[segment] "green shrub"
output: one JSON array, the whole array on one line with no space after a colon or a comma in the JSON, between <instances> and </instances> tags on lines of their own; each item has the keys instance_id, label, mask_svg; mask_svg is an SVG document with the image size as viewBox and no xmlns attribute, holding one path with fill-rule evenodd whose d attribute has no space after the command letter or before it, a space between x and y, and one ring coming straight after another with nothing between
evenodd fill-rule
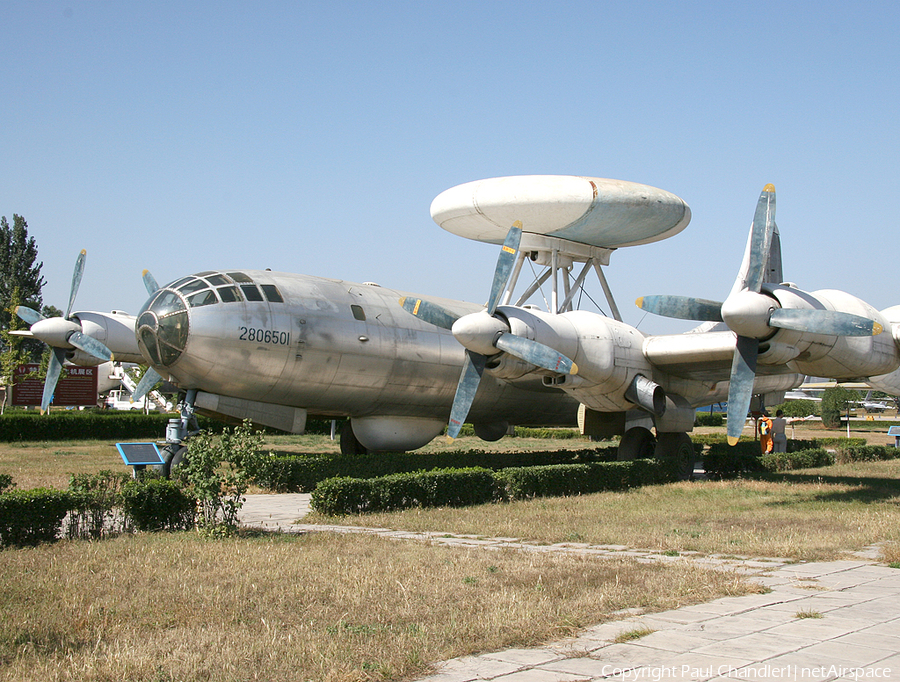
<instances>
[{"instance_id":1,"label":"green shrub","mask_svg":"<svg viewBox=\"0 0 900 682\"><path fill-rule=\"evenodd\" d=\"M695 416L695 424L698 426L704 426L708 427L717 426L722 426L724 423L724 417L721 413L697 412Z\"/></svg>"},{"instance_id":2,"label":"green shrub","mask_svg":"<svg viewBox=\"0 0 900 682\"><path fill-rule=\"evenodd\" d=\"M705 471L708 478L717 479L732 478L747 473L762 471L760 461L760 446L758 442L741 440L733 446L721 441L710 443L709 448L703 458Z\"/></svg>"},{"instance_id":3,"label":"green shrub","mask_svg":"<svg viewBox=\"0 0 900 682\"><path fill-rule=\"evenodd\" d=\"M892 459L900 457L900 449L892 446L876 445L839 445L836 450L836 461L841 464L862 461L876 461Z\"/></svg>"},{"instance_id":4,"label":"green shrub","mask_svg":"<svg viewBox=\"0 0 900 682\"><path fill-rule=\"evenodd\" d=\"M121 493L122 509L126 518L135 529L145 531L165 531L186 530L194 527L195 519L196 499L174 481L159 478L143 481L132 481L125 486Z\"/></svg>"},{"instance_id":5,"label":"green shrub","mask_svg":"<svg viewBox=\"0 0 900 682\"><path fill-rule=\"evenodd\" d=\"M832 454L820 448L786 453L765 453L760 458L760 465L763 470L770 472L778 472L796 469L813 468L833 465L836 461Z\"/></svg>"},{"instance_id":6,"label":"green shrub","mask_svg":"<svg viewBox=\"0 0 900 682\"><path fill-rule=\"evenodd\" d=\"M662 483L677 480L674 461L669 460L635 460L622 462L603 462L583 464L554 465L510 468L499 471L495 475L503 490L505 499L526 499L535 497L580 495Z\"/></svg>"},{"instance_id":7,"label":"green shrub","mask_svg":"<svg viewBox=\"0 0 900 682\"><path fill-rule=\"evenodd\" d=\"M0 544L8 546L19 546L34 545L44 542L53 542L58 538L63 520L72 507L72 500L69 492L45 488L37 488L29 490L14 490L0 494Z\"/></svg>"},{"instance_id":8,"label":"green shrub","mask_svg":"<svg viewBox=\"0 0 900 682\"><path fill-rule=\"evenodd\" d=\"M27 412L13 411L0 416L0 441L8 442L25 441L101 439L106 438L114 439L155 438L165 433L170 414L153 413L146 415L138 412L110 411L76 411L54 411L44 415L31 411Z\"/></svg>"},{"instance_id":9,"label":"green shrub","mask_svg":"<svg viewBox=\"0 0 900 682\"><path fill-rule=\"evenodd\" d=\"M15 487L13 480L11 475L7 474L0 474L0 495L6 491Z\"/></svg>"},{"instance_id":10,"label":"green shrub","mask_svg":"<svg viewBox=\"0 0 900 682\"><path fill-rule=\"evenodd\" d=\"M253 474L255 482L262 487L281 492L311 492L319 482L336 477L371 478L414 471L479 467L495 470L516 466L524 466L616 460L616 448L514 453L492 453L481 451L457 451L442 453L378 453L370 455L337 456L327 455L301 456L262 456Z\"/></svg>"},{"instance_id":11,"label":"green shrub","mask_svg":"<svg viewBox=\"0 0 900 682\"><path fill-rule=\"evenodd\" d=\"M454 507L485 503L494 500L498 493L497 485L491 472L487 469L470 468L396 474L378 478L366 479L342 477L321 481L311 495L311 506L315 511L329 515L336 515L395 510L416 507L450 506Z\"/></svg>"},{"instance_id":12,"label":"green shrub","mask_svg":"<svg viewBox=\"0 0 900 682\"><path fill-rule=\"evenodd\" d=\"M116 509L122 505L121 492L131 479L127 474L103 470L95 474L79 474L70 476L69 492L72 500L72 510L67 528L68 538L87 537L95 539L105 535L123 530L122 517L116 514Z\"/></svg>"}]
</instances>

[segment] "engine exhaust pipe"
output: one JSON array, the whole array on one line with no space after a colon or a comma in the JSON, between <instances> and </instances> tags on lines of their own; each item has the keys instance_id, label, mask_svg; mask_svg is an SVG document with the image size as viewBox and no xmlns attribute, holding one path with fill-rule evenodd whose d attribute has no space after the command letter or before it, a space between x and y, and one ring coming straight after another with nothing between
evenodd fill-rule
<instances>
[{"instance_id":1,"label":"engine exhaust pipe","mask_svg":"<svg viewBox=\"0 0 900 682\"><path fill-rule=\"evenodd\" d=\"M666 411L666 394L663 388L659 385L643 376L639 374L634 377L628 388L625 392L624 397L630 402L660 418Z\"/></svg>"}]
</instances>

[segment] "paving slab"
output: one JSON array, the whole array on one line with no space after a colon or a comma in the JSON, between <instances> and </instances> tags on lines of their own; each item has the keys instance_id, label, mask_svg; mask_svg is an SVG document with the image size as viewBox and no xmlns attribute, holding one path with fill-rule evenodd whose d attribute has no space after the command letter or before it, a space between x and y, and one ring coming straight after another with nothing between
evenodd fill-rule
<instances>
[{"instance_id":1,"label":"paving slab","mask_svg":"<svg viewBox=\"0 0 900 682\"><path fill-rule=\"evenodd\" d=\"M494 550L571 553L610 558L630 557L645 562L690 561L750 576L771 590L766 594L731 597L655 614L620 614L621 619L584 629L581 634L535 648L493 652L435 663L434 674L420 679L430 682L569 682L693 680L708 682L843 682L870 679L900 681L900 570L875 563L867 554L845 561L798 563L776 558L764 559L729 555L697 557L693 554L669 557L648 549L566 543L558 545L537 545L510 538L490 538L439 533L412 533L347 526L303 524L301 519L309 510L309 495L249 495L238 518L247 526L287 532L368 533L399 541L454 545L474 551ZM618 634L646 627L654 632L636 640L616 644ZM800 613L818 613L821 617L797 618Z\"/></svg>"}]
</instances>

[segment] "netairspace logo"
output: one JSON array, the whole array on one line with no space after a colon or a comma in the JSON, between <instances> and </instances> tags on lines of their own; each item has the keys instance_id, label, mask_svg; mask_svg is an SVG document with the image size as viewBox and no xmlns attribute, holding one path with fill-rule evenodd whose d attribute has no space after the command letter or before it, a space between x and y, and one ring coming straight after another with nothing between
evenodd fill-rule
<instances>
[{"instance_id":1,"label":"netairspace logo","mask_svg":"<svg viewBox=\"0 0 900 682\"><path fill-rule=\"evenodd\" d=\"M661 682L665 680L690 678L697 679L728 676L738 680L756 680L761 678L771 680L786 680L790 682L802 682L806 680L819 680L823 678L837 678L855 680L884 680L891 679L892 669L887 667L851 667L835 665L807 666L793 664L783 665L761 664L737 668L729 665L709 666L693 666L685 664L680 666L652 666L632 668L621 668L611 665L605 665L600 673L602 677L623 682Z\"/></svg>"}]
</instances>

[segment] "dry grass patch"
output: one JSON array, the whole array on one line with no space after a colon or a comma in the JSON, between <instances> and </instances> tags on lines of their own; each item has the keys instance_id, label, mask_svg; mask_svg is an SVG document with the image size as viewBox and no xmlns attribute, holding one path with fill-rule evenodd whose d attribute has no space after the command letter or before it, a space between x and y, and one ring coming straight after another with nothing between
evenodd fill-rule
<instances>
[{"instance_id":1,"label":"dry grass patch","mask_svg":"<svg viewBox=\"0 0 900 682\"><path fill-rule=\"evenodd\" d=\"M11 474L18 489L29 489L37 487L50 487L64 489L68 487L70 474L96 473L103 469L130 474L132 468L125 466L113 442L105 440L81 440L71 441L0 443L0 473Z\"/></svg>"},{"instance_id":2,"label":"dry grass patch","mask_svg":"<svg viewBox=\"0 0 900 682\"><path fill-rule=\"evenodd\" d=\"M571 498L548 498L459 509L426 509L340 518L338 522L419 531L432 531L519 538L548 543L573 541L595 544L611 544L669 552L697 551L708 554L784 557L800 560L830 560L878 542L900 542L900 459L798 471L761 480L687 482ZM305 522L325 521L323 517L312 515Z\"/></svg>"},{"instance_id":3,"label":"dry grass patch","mask_svg":"<svg viewBox=\"0 0 900 682\"><path fill-rule=\"evenodd\" d=\"M581 557L455 549L365 536L281 535L237 538L213 543L185 533L129 536L97 543L76 541L0 553L0 666L2 679L29 680L307 680L335 681L402 678L427 672L429 663L476 652L535 644L608 619L617 610L637 606L652 611L761 589L733 574L701 569L688 562L659 565Z\"/></svg>"}]
</instances>

